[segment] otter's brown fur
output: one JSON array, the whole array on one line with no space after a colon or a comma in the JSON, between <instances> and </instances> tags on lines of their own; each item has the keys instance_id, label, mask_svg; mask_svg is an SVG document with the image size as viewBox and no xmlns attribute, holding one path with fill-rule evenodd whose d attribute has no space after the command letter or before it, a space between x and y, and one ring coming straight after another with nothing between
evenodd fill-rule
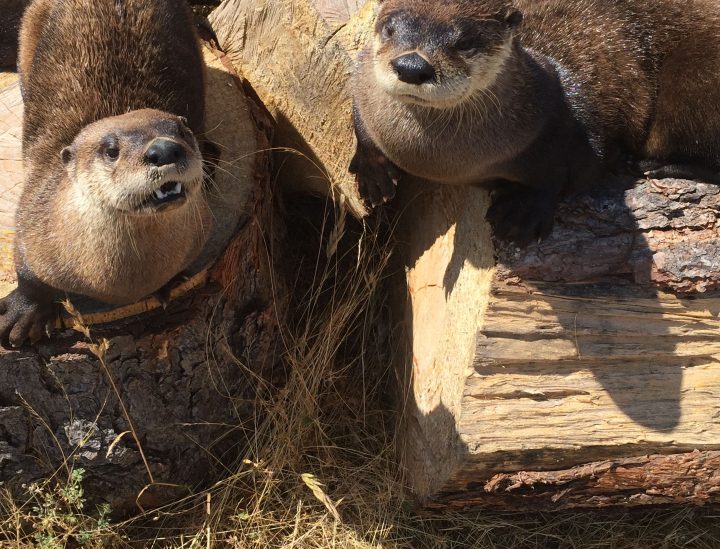
<instances>
[{"instance_id":1,"label":"otter's brown fur","mask_svg":"<svg viewBox=\"0 0 720 549\"><path fill-rule=\"evenodd\" d=\"M18 217L19 236L24 245L26 263L37 277L56 288L89 296L108 303L122 304L137 301L161 287L191 262L202 249L209 226L209 211L202 192L202 162L197 145L189 132L182 137L183 121L163 111L142 108L120 116L104 118L85 127L63 154L67 156L66 164L54 167L62 175L47 203L34 196L23 202ZM147 166L142 153L157 140L179 144L187 155L183 168ZM187 193L187 202L165 204L162 210L143 208L143 201L167 180L184 183ZM98 147L109 132L119 141L120 155L116 161L98 160ZM42 227L33 224L41 215L47 217Z\"/></svg>"},{"instance_id":2,"label":"otter's brown fur","mask_svg":"<svg viewBox=\"0 0 720 549\"><path fill-rule=\"evenodd\" d=\"M210 216L202 189L202 159L195 135L202 135L204 118L204 66L189 7L180 0L35 0L25 14L21 28L19 66L25 108L23 124L23 151L25 182L17 213L16 258L18 289L0 303L0 343L18 345L28 336L36 340L50 314L49 302L58 290L81 293L111 303L132 302L163 286L196 257L205 241ZM165 181L174 186L176 180L186 186L188 202L150 208L145 201ZM169 144L179 160L153 165L147 160L154 143Z\"/></svg>"},{"instance_id":3,"label":"otter's brown fur","mask_svg":"<svg viewBox=\"0 0 720 549\"><path fill-rule=\"evenodd\" d=\"M712 0L437 0L386 0L381 6L373 38L362 53L352 82L359 147L351 169L357 173L361 191L374 204L392 196L400 170L439 182L469 184L493 182L500 189L490 214L497 236L524 243L549 233L555 204L561 195L592 185L602 171L629 155L648 160L654 176L700 174L716 179L720 169L720 13ZM435 69L418 87L418 99L394 94L392 62L407 53L416 53ZM471 90L465 95L450 96L467 84ZM398 90L414 88L403 84Z\"/></svg>"}]
</instances>

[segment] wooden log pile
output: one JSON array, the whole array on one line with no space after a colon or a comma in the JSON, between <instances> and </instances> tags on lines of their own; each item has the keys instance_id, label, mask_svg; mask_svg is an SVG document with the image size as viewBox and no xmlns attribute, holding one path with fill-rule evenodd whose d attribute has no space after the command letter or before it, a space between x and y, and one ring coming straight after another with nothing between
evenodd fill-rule
<instances>
[{"instance_id":1,"label":"wooden log pile","mask_svg":"<svg viewBox=\"0 0 720 549\"><path fill-rule=\"evenodd\" d=\"M403 275L395 288L402 304L408 353L399 360L406 382L399 385L404 466L418 502L430 509L488 506L510 509L628 506L676 503L708 504L719 501L716 451L720 449L719 315L718 187L685 181L607 181L593 194L575 197L561 206L553 234L544 242L524 250L496 248L485 215L490 199L483 189L445 187L405 178L393 209L399 212L395 234ZM341 16L345 2L327 0L226 0L212 18L222 46L278 120L277 146L300 148L313 160L313 170L301 162L293 166L294 187L340 190L356 215L364 214L345 169L354 149L347 84L354 57L370 33L375 2L368 2L350 16Z\"/></svg>"}]
</instances>

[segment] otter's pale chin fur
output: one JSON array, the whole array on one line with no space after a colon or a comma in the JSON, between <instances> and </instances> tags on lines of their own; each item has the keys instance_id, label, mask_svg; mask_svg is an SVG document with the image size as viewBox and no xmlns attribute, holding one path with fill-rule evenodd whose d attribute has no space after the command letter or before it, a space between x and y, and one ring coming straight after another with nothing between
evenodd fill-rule
<instances>
[{"instance_id":1,"label":"otter's pale chin fur","mask_svg":"<svg viewBox=\"0 0 720 549\"><path fill-rule=\"evenodd\" d=\"M195 198L201 190L203 179L202 165L199 159L200 155L199 151L188 162L186 168L178 169L174 165L157 168L138 167L133 170L127 169L126 173L115 175L103 166L93 166L88 170L79 170L73 162L67 168L69 178L72 183L68 192L71 202L84 209L101 209L110 212L121 212L127 215L159 215L180 207L187 207L187 203ZM171 183L179 185L177 192L182 194L182 198L162 208L145 207L144 203L164 186Z\"/></svg>"},{"instance_id":2,"label":"otter's pale chin fur","mask_svg":"<svg viewBox=\"0 0 720 549\"><path fill-rule=\"evenodd\" d=\"M202 169L194 166L193 169L178 170L166 170L164 174L153 177L148 174L140 173L124 176L113 183L102 174L95 173L83 174L69 167L69 173L73 183L68 192L69 200L76 206L86 211L93 210L107 211L111 215L161 215L177 208L184 207L201 192L202 178ZM143 207L143 202L168 183L177 183L183 195L183 199L162 208ZM113 185L109 192L99 193L96 186Z\"/></svg>"}]
</instances>

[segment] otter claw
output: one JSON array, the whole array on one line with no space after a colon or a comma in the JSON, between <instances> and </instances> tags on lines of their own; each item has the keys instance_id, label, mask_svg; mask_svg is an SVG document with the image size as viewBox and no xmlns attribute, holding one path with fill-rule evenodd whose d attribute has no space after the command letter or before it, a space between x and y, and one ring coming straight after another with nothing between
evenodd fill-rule
<instances>
[{"instance_id":1,"label":"otter claw","mask_svg":"<svg viewBox=\"0 0 720 549\"><path fill-rule=\"evenodd\" d=\"M151 294L151 297L154 297L158 302L163 310L167 310L170 302L170 289L164 287L155 292Z\"/></svg>"},{"instance_id":2,"label":"otter claw","mask_svg":"<svg viewBox=\"0 0 720 549\"><path fill-rule=\"evenodd\" d=\"M508 189L495 194L492 204L486 216L493 228L494 237L498 240L513 244L522 249L534 242L540 243L550 235L553 225L555 208L557 199L552 195L527 189L520 189L512 190Z\"/></svg>"},{"instance_id":3,"label":"otter claw","mask_svg":"<svg viewBox=\"0 0 720 549\"><path fill-rule=\"evenodd\" d=\"M353 159L350 166L350 172L355 174L359 196L370 206L374 207L389 202L395 195L397 186L400 178L399 169L381 154L369 154L359 149Z\"/></svg>"},{"instance_id":4,"label":"otter claw","mask_svg":"<svg viewBox=\"0 0 720 549\"><path fill-rule=\"evenodd\" d=\"M56 312L56 305L52 303L39 303L24 295L16 289L10 294L0 301L0 346L9 349L16 349L23 346L28 340L32 343L39 341L43 334L50 334L49 329L53 317Z\"/></svg>"}]
</instances>

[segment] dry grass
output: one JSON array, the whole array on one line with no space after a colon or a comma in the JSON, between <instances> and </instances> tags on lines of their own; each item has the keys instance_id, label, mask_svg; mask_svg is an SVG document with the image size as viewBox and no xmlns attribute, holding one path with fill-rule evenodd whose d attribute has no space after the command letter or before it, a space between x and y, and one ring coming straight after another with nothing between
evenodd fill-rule
<instances>
[{"instance_id":1,"label":"dry grass","mask_svg":"<svg viewBox=\"0 0 720 549\"><path fill-rule=\"evenodd\" d=\"M404 489L403 474L397 463L395 447L396 411L390 396L395 382L390 366L395 332L385 305L389 270L388 236L381 231L365 230L315 204L307 204L287 213L296 274L292 310L298 311L283 329L283 358L291 372L287 383L278 393L258 378L257 428L233 474L201 494L121 524L111 525L83 504L81 473L71 473L30 489L31 501L21 505L6 494L3 500L0 534L8 546L19 547L216 547L353 548L372 549L380 547L419 548L527 548L720 547L720 526L711 512L691 509L626 514L570 513L550 515L502 515L487 513L422 518L415 514Z\"/></svg>"}]
</instances>

